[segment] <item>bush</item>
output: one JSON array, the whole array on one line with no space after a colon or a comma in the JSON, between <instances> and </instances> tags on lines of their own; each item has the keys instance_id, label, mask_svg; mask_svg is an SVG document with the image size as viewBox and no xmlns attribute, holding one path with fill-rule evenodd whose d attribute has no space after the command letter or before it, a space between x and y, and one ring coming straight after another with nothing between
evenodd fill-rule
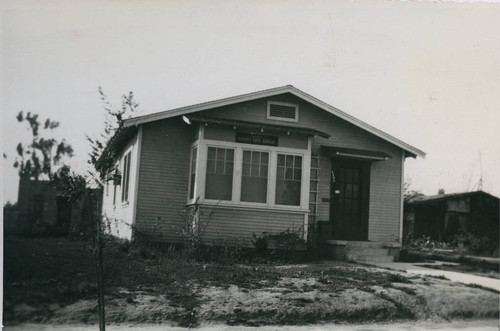
<instances>
[{"instance_id":1,"label":"bush","mask_svg":"<svg viewBox=\"0 0 500 331\"><path fill-rule=\"evenodd\" d=\"M306 250L306 242L303 238L303 232L301 228L289 228L282 232L275 234L269 235L269 239L273 241L276 245L277 249L283 250L288 252L302 250Z\"/></svg>"},{"instance_id":2,"label":"bush","mask_svg":"<svg viewBox=\"0 0 500 331\"><path fill-rule=\"evenodd\" d=\"M267 256L268 252L268 235L264 232L263 231L263 236L259 237L257 237L255 233L252 233L252 237L251 241L255 249L257 256L262 257Z\"/></svg>"},{"instance_id":3,"label":"bush","mask_svg":"<svg viewBox=\"0 0 500 331\"><path fill-rule=\"evenodd\" d=\"M454 247L464 247L468 249L472 253L476 255L482 254L489 255L493 253L498 247L498 244L486 236L480 237L470 233L465 234L459 234L452 236L450 244Z\"/></svg>"}]
</instances>

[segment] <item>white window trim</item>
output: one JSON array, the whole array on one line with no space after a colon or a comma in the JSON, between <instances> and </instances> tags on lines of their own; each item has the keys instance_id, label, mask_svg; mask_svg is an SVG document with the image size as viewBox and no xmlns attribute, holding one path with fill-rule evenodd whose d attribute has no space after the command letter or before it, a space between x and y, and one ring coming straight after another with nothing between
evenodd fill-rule
<instances>
[{"instance_id":1,"label":"white window trim","mask_svg":"<svg viewBox=\"0 0 500 331\"><path fill-rule=\"evenodd\" d=\"M211 205L227 206L239 208L262 209L286 211L292 211L309 212L310 163L311 153L310 141L308 150L284 147L266 146L223 141L210 140L200 139L191 145L191 148L197 146L196 180L195 185L193 199L189 199L189 192L187 199L187 204L192 204L196 202ZM232 199L227 201L209 199L205 199L207 156L208 147L231 148L235 150L235 155L233 171L233 176ZM268 194L266 203L246 202L241 200L242 162L243 154L243 150L257 151L269 153L268 177ZM280 205L275 203L277 160L277 153L297 155L302 157L301 204L297 206Z\"/></svg>"},{"instance_id":2,"label":"white window trim","mask_svg":"<svg viewBox=\"0 0 500 331\"><path fill-rule=\"evenodd\" d=\"M130 202L130 193L131 189L130 186L131 182L130 181L130 177L132 169L132 152L133 146L130 146L130 147L126 149L124 153L122 155L120 162L120 167L122 179L120 185L120 190L119 197L122 207L128 206ZM124 181L125 171L125 158L128 154L129 156L129 172L127 180L128 180L127 189L128 190L127 195L127 199L123 200Z\"/></svg>"},{"instance_id":3,"label":"white window trim","mask_svg":"<svg viewBox=\"0 0 500 331\"><path fill-rule=\"evenodd\" d=\"M199 141L195 141L192 145L191 143L190 152L190 161L189 166L188 183L188 187L187 196L188 204L193 204L196 202L197 196L197 182L198 174L199 152ZM192 164L193 150L195 147L197 148L196 153L196 163L195 178L195 182L193 188L193 198L190 198L191 188L191 184Z\"/></svg>"},{"instance_id":4,"label":"white window trim","mask_svg":"<svg viewBox=\"0 0 500 331\"><path fill-rule=\"evenodd\" d=\"M268 101L267 104L267 114L266 118L269 119L281 121L292 122L298 122L299 120L299 106L296 104L287 103L283 102L272 101ZM270 116L270 111L271 105L278 105L291 107L295 108L295 118L291 119L280 117Z\"/></svg>"}]
</instances>

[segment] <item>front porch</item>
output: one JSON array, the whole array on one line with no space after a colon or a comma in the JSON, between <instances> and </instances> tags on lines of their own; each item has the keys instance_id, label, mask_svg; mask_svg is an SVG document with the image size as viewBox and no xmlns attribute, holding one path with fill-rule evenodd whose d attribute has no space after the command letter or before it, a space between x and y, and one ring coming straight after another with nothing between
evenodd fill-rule
<instances>
[{"instance_id":1,"label":"front porch","mask_svg":"<svg viewBox=\"0 0 500 331\"><path fill-rule=\"evenodd\" d=\"M328 147L318 143L313 149L311 164L308 239L314 242L314 246L319 248L324 257L330 259L363 262L389 262L398 261L401 247L401 236L402 184L402 158L392 157L386 153L375 151Z\"/></svg>"}]
</instances>

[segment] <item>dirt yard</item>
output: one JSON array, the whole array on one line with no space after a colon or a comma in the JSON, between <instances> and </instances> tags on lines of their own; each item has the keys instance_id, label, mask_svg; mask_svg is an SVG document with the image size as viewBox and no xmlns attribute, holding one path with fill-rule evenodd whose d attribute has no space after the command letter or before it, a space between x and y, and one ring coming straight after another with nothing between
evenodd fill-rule
<instances>
[{"instance_id":1,"label":"dirt yard","mask_svg":"<svg viewBox=\"0 0 500 331\"><path fill-rule=\"evenodd\" d=\"M123 245L107 245L105 252L106 296L106 321L113 324L162 324L191 327L210 324L243 325L301 325L317 323L359 323L426 320L445 321L457 319L499 318L498 293L494 291L455 283L443 279L380 271L354 264L338 263L317 263L294 265L260 264L251 263L235 265L196 262L171 253L145 257ZM44 239L6 237L5 241L4 294L4 325L14 325L20 323L73 324L96 324L98 319L96 301L95 269L89 242L57 238Z\"/></svg>"}]
</instances>

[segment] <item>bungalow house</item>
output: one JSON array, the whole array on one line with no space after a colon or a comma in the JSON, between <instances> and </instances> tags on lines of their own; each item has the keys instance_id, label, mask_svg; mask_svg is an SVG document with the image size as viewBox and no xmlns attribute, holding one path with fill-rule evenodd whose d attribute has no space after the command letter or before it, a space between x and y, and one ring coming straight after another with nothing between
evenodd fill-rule
<instances>
[{"instance_id":1,"label":"bungalow house","mask_svg":"<svg viewBox=\"0 0 500 331\"><path fill-rule=\"evenodd\" d=\"M228 238L241 239L243 245L251 246L252 234L277 233L291 229L301 229L304 239L317 237L327 254L333 258L360 260L391 260L398 255L402 234L404 160L408 157L424 157L425 153L289 85L271 89L127 119L108 147L118 152L117 165L122 179L107 183L103 198L103 211L107 218L116 221L110 227L113 234L125 238L132 238L134 230L151 233L151 240L175 243L183 241L178 230L184 225L181 211L197 206L200 218L211 216L205 235L207 239Z\"/></svg>"}]
</instances>

